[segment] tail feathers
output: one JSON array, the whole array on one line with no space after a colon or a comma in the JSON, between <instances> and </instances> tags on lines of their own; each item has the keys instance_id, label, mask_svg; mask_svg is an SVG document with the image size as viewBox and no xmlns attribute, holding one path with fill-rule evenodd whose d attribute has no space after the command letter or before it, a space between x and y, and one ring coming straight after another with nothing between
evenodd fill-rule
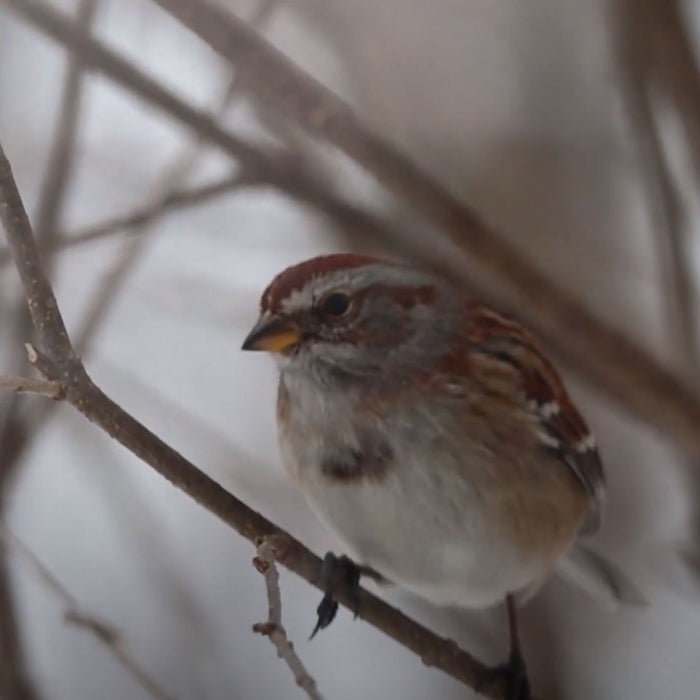
<instances>
[{"instance_id":1,"label":"tail feathers","mask_svg":"<svg viewBox=\"0 0 700 700\"><path fill-rule=\"evenodd\" d=\"M613 611L617 609L620 604L639 606L645 606L650 603L634 582L616 565L601 555L580 543L575 543L563 558L559 560L556 566L556 572L563 578L577 587L608 610Z\"/></svg>"}]
</instances>

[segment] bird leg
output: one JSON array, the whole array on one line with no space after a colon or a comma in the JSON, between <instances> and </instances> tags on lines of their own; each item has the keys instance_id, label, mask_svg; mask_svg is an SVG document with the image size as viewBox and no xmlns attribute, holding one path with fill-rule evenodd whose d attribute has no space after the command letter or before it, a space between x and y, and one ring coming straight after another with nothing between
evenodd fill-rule
<instances>
[{"instance_id":1,"label":"bird leg","mask_svg":"<svg viewBox=\"0 0 700 700\"><path fill-rule=\"evenodd\" d=\"M509 659L503 664L488 669L478 683L477 691L498 682L505 684L505 700L531 700L531 696L526 666L521 651L517 622L516 607L514 597L509 594L506 598L510 643Z\"/></svg>"},{"instance_id":2,"label":"bird leg","mask_svg":"<svg viewBox=\"0 0 700 700\"><path fill-rule=\"evenodd\" d=\"M366 566L357 564L345 555L337 556L329 551L324 557L320 571L320 584L324 591L324 596L317 609L318 620L310 638L313 638L320 629L324 629L329 626L336 616L338 605L335 595L336 591L344 588L347 592L350 599L350 606L356 618L359 612L360 596L360 576L368 576L379 582L384 582L383 577L371 568Z\"/></svg>"}]
</instances>

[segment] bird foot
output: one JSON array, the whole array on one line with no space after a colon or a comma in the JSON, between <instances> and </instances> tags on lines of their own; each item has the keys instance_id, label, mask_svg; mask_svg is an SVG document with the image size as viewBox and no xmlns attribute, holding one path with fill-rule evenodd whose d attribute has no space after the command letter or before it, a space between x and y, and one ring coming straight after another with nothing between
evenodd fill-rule
<instances>
[{"instance_id":1,"label":"bird foot","mask_svg":"<svg viewBox=\"0 0 700 700\"><path fill-rule=\"evenodd\" d=\"M360 600L360 578L365 569L355 563L345 555L338 557L330 551L325 556L320 571L320 582L324 592L324 596L317 609L318 620L310 637L311 640L318 631L329 626L334 619L338 609L338 603L335 597L336 591L344 588L350 597L350 606L357 618Z\"/></svg>"},{"instance_id":2,"label":"bird foot","mask_svg":"<svg viewBox=\"0 0 700 700\"><path fill-rule=\"evenodd\" d=\"M480 692L490 686L501 683L505 689L504 700L532 700L526 666L521 654L512 654L507 662L486 670L478 681L476 691Z\"/></svg>"}]
</instances>

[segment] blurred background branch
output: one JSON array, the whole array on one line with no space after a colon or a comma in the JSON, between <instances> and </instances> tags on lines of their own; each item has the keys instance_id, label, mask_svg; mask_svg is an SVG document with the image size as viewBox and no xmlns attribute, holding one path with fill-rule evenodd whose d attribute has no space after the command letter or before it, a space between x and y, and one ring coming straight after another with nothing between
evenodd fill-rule
<instances>
[{"instance_id":1,"label":"blurred background branch","mask_svg":"<svg viewBox=\"0 0 700 700\"><path fill-rule=\"evenodd\" d=\"M261 538L274 539L277 560L316 587L321 588L319 577L321 562L307 547L228 492L151 432L102 392L92 381L74 351L52 288L41 268L38 247L8 162L0 143L0 215L15 264L22 280L34 326L40 340L40 349L27 345L29 362L49 380L59 382L64 399L87 418L151 466L161 475L250 541L255 542ZM359 616L419 656L424 663L438 668L475 689L486 672L485 666L450 640L438 636L366 591L362 591L359 600ZM504 684L499 682L490 685L483 695L497 700L504 697ZM348 590L334 592L338 602L350 608L354 607L353 594Z\"/></svg>"},{"instance_id":2,"label":"blurred background branch","mask_svg":"<svg viewBox=\"0 0 700 700\"><path fill-rule=\"evenodd\" d=\"M35 153L2 136L36 189L35 224L41 256L64 307L84 302L66 315L77 356L89 355L99 373L111 352L129 368L149 366L142 410L148 409L148 391L161 393L164 405L182 390L187 423L221 420L220 430L235 437L259 391L230 357L237 348L231 313L251 314L259 287L277 268L284 245L290 262L300 258L306 229L320 232L311 249L356 249L409 257L437 270L489 301L518 312L590 392L607 449L613 504L626 494L641 504L626 524L611 508L617 534L609 540L628 557L651 521L650 507L694 523L690 534L660 534L697 561L700 439L700 418L697 298L697 194L700 177L700 80L695 9L679 0L627 0L576 7L538 0L512 5L471 0L460 9L440 2L427 17L417 3L259 1L236 6L200 0L73 1L1 0L0 21L37 29L65 48L65 70L54 119L43 119L52 137L38 148L49 155L42 176ZM99 488L133 528L132 548L141 561L155 561L157 588L173 616L182 616L200 656L214 656L234 631L220 632L203 593L214 574L194 586L192 549L177 563L180 543L168 541L149 486L101 469L89 466ZM27 377L24 343L35 339L25 304L16 292L8 248L0 249L4 339L0 403L0 514L6 519L20 465L43 463L34 453L53 433L45 428L57 402L29 401L9 390L55 391L53 384ZM175 126L169 148L132 136L103 197L91 206L90 184L111 168L94 134L119 147L119 135L95 126L90 110L115 84L153 123L134 122L135 130ZM0 560L0 697L12 700L40 697L27 658L6 558ZM563 662L553 669L546 646L560 657L576 634L542 605L529 623L540 628L541 679L551 679L551 696L571 687ZM625 444L625 413L657 431L690 462L683 478L693 493L668 485L673 450L648 456L629 444L652 439L639 425ZM290 513L287 528L317 552L323 545L286 490L283 497L258 504L265 512ZM181 695L228 697L239 682L205 668ZM644 230L650 234L649 278L660 280L657 311L634 285ZM622 99L610 142L602 138L590 98ZM148 41L136 49L108 28L132 11L148 30ZM173 250L200 271L201 297L192 292L192 280L166 277ZM39 51L16 58L8 41L2 57L11 77L44 65ZM253 454L267 462L270 426L239 430ZM178 320L168 348L143 349L143 338L159 337L165 316ZM536 155L518 175L518 135L527 134ZM488 184L483 190L448 170L451 157ZM109 207L111 191L130 179L138 181L133 196ZM3 133L26 133L17 123L5 99L0 114ZM521 214L538 211L559 235L549 238ZM172 366L168 361L189 339L202 352ZM346 60L341 80L321 49L327 44ZM177 79L195 60L207 66L184 89ZM137 306L157 306L150 318L122 310L137 297ZM647 323L631 334L628 310L634 308ZM304 547L304 576L309 579L318 560ZM510 78L520 101L497 100ZM591 78L590 64L609 50L609 63ZM479 148L493 135L497 147L481 160ZM675 488L682 494L671 509L661 495ZM216 455L239 479L238 459ZM76 369L70 356L48 352L51 360ZM535 46L532 56L510 39L511 33ZM517 128L501 126L503 114L521 116ZM429 25L444 16L444 34L431 35ZM552 143L555 169L548 174L544 155ZM574 130L577 110L594 124ZM588 13L603 23L597 34L587 28ZM227 261L221 283L215 279L214 262ZM608 289L609 308L590 292ZM489 128L475 128L482 104ZM160 426L172 441L180 437L166 421ZM25 45L46 48L34 32ZM93 288L78 286L92 268ZM413 63L393 54L405 45ZM161 49L168 58L167 72L157 62ZM113 330L126 315L128 333ZM598 681L606 690L615 686L611 676ZM509 58L493 61L493 45ZM479 668L472 659L457 676ZM564 71L575 63L578 82ZM468 99L460 103L461 85L468 86ZM155 364L170 372L158 381ZM87 224L74 212L92 211ZM190 366L195 379L179 382ZM220 512L232 506L221 493ZM50 492L57 503L64 483ZM553 265L553 246L564 252ZM153 159L150 183L143 172ZM133 330L134 348L123 344ZM568 603L564 620L576 617ZM648 532L639 546L652 547ZM71 448L71 429L61 428ZM233 387L217 396L220 383ZM588 245L591 256L576 259ZM572 281L581 268L583 284ZM411 627L404 635L426 633Z\"/></svg>"},{"instance_id":3,"label":"blurred background branch","mask_svg":"<svg viewBox=\"0 0 700 700\"><path fill-rule=\"evenodd\" d=\"M0 542L3 546L3 550L18 557L30 568L41 582L64 607L64 616L65 621L78 627L89 633L101 645L129 672L153 699L160 700L174 700L174 696L166 692L141 666L137 659L127 649L113 626L103 621L97 616L86 610L58 579L36 556L36 555L0 521Z\"/></svg>"}]
</instances>

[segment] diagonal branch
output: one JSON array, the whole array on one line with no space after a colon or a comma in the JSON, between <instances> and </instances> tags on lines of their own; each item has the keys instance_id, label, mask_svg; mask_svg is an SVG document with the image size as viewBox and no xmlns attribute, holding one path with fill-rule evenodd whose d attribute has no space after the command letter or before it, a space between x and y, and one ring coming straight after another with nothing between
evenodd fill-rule
<instances>
[{"instance_id":1,"label":"diagonal branch","mask_svg":"<svg viewBox=\"0 0 700 700\"><path fill-rule=\"evenodd\" d=\"M171 447L161 440L109 398L92 382L79 359L75 357L51 288L42 270L35 240L7 160L0 144L0 218L5 228L12 255L20 272L34 321L39 331L41 350L30 349L29 359L48 379L61 382L67 402L123 445L149 464L159 473L251 542L264 537L272 537L278 561L317 587L321 561L307 547L232 495ZM441 669L459 681L474 687L484 678L485 666L450 640L440 637L366 591L361 591L359 616L417 654L428 665ZM503 686L495 683L482 691L488 698L503 698ZM352 605L348 590L338 590L338 599L345 607Z\"/></svg>"},{"instance_id":2,"label":"diagonal branch","mask_svg":"<svg viewBox=\"0 0 700 700\"><path fill-rule=\"evenodd\" d=\"M124 645L114 628L102 621L95 615L85 610L75 597L18 537L14 534L0 521L0 543L10 552L14 554L30 567L41 582L64 606L64 617L66 621L84 630L95 638L133 677L150 696L156 700L175 700L174 696L165 691L150 675Z\"/></svg>"},{"instance_id":3,"label":"diagonal branch","mask_svg":"<svg viewBox=\"0 0 700 700\"><path fill-rule=\"evenodd\" d=\"M166 214L207 202L211 199L237 188L256 184L255 179L249 178L242 174L234 174L204 185L190 189L179 190L168 195L161 200L139 205L129 212L86 227L70 234L60 233L56 236L51 250L62 251L103 239L122 232L126 235L140 233L140 226L153 223ZM1 248L0 253L0 267L13 261L8 248Z\"/></svg>"}]
</instances>

